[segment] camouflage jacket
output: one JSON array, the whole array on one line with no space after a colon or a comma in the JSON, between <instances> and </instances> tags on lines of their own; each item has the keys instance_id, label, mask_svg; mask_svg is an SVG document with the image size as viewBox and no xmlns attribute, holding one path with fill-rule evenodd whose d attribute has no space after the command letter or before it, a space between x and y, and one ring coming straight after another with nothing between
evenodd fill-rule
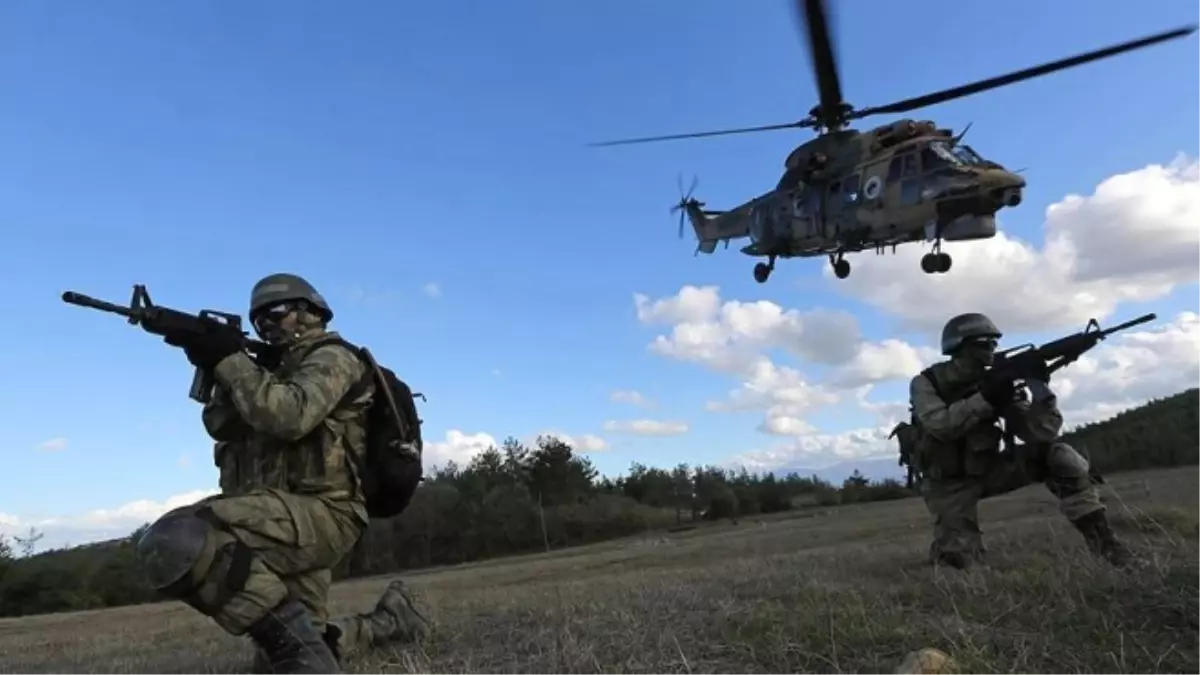
<instances>
[{"instance_id":1,"label":"camouflage jacket","mask_svg":"<svg viewBox=\"0 0 1200 675\"><path fill-rule=\"evenodd\" d=\"M212 400L203 408L202 417L206 430L215 441L214 460L220 471L220 486L223 494L240 494L256 488L273 488L339 502L352 502L354 512L367 517L357 469L365 452L366 413L375 390L371 378L363 377L367 369L355 354L338 344L312 346L319 341L337 338L337 333L314 330L288 346L274 372L262 368L244 353L234 354L218 364L214 371L218 384Z\"/></svg>"},{"instance_id":2,"label":"camouflage jacket","mask_svg":"<svg viewBox=\"0 0 1200 675\"><path fill-rule=\"evenodd\" d=\"M1060 432L1063 420L1052 394L1034 401L1016 400L999 415L979 392L980 375L968 372L962 365L952 360L936 364L929 369L929 377L920 373L910 382L910 401L914 417L921 427L921 440L916 453L931 476L979 475L986 472L998 456L1003 434L998 424L998 419L1003 419L1007 428L1027 445L1053 442Z\"/></svg>"}]
</instances>

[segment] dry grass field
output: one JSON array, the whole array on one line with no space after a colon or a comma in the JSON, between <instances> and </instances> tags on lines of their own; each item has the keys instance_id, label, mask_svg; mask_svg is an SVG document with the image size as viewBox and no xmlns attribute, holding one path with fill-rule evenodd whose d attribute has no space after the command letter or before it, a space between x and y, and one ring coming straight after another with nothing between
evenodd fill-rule
<instances>
[{"instance_id":1,"label":"dry grass field","mask_svg":"<svg viewBox=\"0 0 1200 675\"><path fill-rule=\"evenodd\" d=\"M873 503L713 525L674 535L658 534L562 551L408 574L438 626L428 642L418 647L386 649L346 665L353 672L891 672L908 651L929 645L953 654L963 672L1198 672L1197 469L1192 468L1114 475L1104 493L1119 533L1143 554L1149 565L1139 572L1119 572L1092 561L1044 488L1036 486L985 503L982 518L991 556L987 567L965 573L935 571L925 563L928 520L920 500ZM248 641L232 638L180 603L0 620L0 671L14 672L248 672L252 654ZM374 604L388 577L343 582L334 588L335 611L365 610Z\"/></svg>"}]
</instances>

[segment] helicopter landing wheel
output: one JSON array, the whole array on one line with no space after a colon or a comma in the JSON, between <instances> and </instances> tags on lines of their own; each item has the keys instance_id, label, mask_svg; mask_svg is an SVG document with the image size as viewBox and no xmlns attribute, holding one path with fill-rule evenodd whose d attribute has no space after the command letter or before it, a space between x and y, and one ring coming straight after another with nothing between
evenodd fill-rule
<instances>
[{"instance_id":1,"label":"helicopter landing wheel","mask_svg":"<svg viewBox=\"0 0 1200 675\"><path fill-rule=\"evenodd\" d=\"M772 269L767 263L758 263L754 266L753 273L754 279L759 283L765 283L770 276Z\"/></svg>"},{"instance_id":2,"label":"helicopter landing wheel","mask_svg":"<svg viewBox=\"0 0 1200 675\"><path fill-rule=\"evenodd\" d=\"M948 272L951 268L952 264L952 260L949 254L942 252L928 253L921 257L921 267L924 272L928 274L938 274Z\"/></svg>"},{"instance_id":3,"label":"helicopter landing wheel","mask_svg":"<svg viewBox=\"0 0 1200 675\"><path fill-rule=\"evenodd\" d=\"M851 266L849 262L843 259L840 259L833 263L832 266L835 276L839 279L844 279L848 277L851 271Z\"/></svg>"}]
</instances>

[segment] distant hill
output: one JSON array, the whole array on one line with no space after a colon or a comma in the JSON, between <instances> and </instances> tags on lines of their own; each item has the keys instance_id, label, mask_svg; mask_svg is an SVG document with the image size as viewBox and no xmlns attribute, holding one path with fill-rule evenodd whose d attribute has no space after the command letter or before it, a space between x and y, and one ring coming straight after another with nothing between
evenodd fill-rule
<instances>
[{"instance_id":1,"label":"distant hill","mask_svg":"<svg viewBox=\"0 0 1200 675\"><path fill-rule=\"evenodd\" d=\"M1200 389L1192 388L1166 398L1153 400L1141 406L1124 411L1107 420L1083 425L1063 434L1064 440L1088 454L1094 467L1102 473L1156 467L1191 465L1200 463Z\"/></svg>"},{"instance_id":2,"label":"distant hill","mask_svg":"<svg viewBox=\"0 0 1200 675\"><path fill-rule=\"evenodd\" d=\"M819 469L814 469L802 467L789 467L776 471L777 475L784 475L794 473L805 477L815 475L821 480L835 485L839 485L856 470L863 476L872 481L879 481L890 478L901 480L905 479L905 469L898 464L898 455L885 457L842 462Z\"/></svg>"}]
</instances>

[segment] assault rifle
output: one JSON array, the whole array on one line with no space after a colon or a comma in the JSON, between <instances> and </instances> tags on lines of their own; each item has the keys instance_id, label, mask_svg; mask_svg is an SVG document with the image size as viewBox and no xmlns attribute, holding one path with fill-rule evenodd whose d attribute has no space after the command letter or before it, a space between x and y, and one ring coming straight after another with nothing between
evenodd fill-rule
<instances>
[{"instance_id":1,"label":"assault rifle","mask_svg":"<svg viewBox=\"0 0 1200 675\"><path fill-rule=\"evenodd\" d=\"M1110 335L1158 318L1155 313L1149 313L1107 329L1101 329L1096 319L1090 319L1084 330L1055 340L1037 347L1031 344L1020 345L996 352L991 370L1017 380L1049 378L1049 375L1070 364Z\"/></svg>"},{"instance_id":2,"label":"assault rifle","mask_svg":"<svg viewBox=\"0 0 1200 675\"><path fill-rule=\"evenodd\" d=\"M1066 336L1036 347L1031 344L1020 345L999 351L995 355L991 370L1014 380L1043 379L1048 383L1051 374L1069 365L1110 335L1158 318L1155 313L1148 313L1107 329L1101 329L1095 318L1090 319L1083 331ZM1003 439L1005 447L1011 451L1016 447L1014 432L1006 426Z\"/></svg>"},{"instance_id":3,"label":"assault rifle","mask_svg":"<svg viewBox=\"0 0 1200 675\"><path fill-rule=\"evenodd\" d=\"M62 300L67 303L125 316L130 324L139 325L146 331L152 334L175 339L200 338L222 331L235 333L243 340L244 348L262 361L276 357L276 347L248 338L239 315L212 310L201 310L197 315L153 304L144 285L135 284L129 306L125 307L71 291L62 293ZM188 396L197 402L206 403L210 400L216 383L213 374L198 367L194 373Z\"/></svg>"}]
</instances>

